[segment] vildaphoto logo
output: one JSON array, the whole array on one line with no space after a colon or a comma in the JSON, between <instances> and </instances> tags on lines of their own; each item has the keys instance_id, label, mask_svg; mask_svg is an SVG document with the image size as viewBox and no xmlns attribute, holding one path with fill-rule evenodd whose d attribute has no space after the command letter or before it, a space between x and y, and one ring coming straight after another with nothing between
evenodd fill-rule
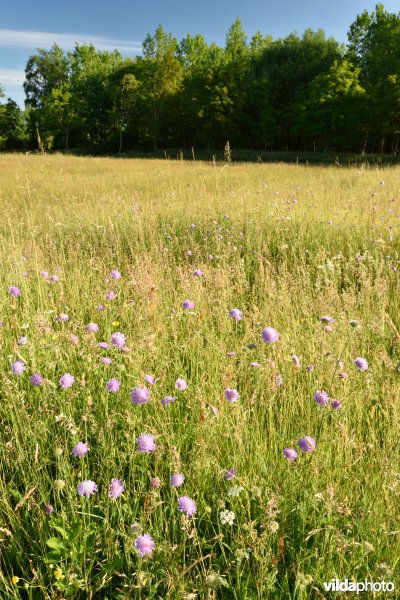
<instances>
[{"instance_id":1,"label":"vildaphoto logo","mask_svg":"<svg viewBox=\"0 0 400 600\"><path fill-rule=\"evenodd\" d=\"M395 588L394 583L382 581L376 582L368 582L370 581L358 582L350 581L346 579L342 581L333 578L328 582L324 582L323 584L326 591L341 592L354 592L358 594L369 591L380 592L393 592Z\"/></svg>"}]
</instances>

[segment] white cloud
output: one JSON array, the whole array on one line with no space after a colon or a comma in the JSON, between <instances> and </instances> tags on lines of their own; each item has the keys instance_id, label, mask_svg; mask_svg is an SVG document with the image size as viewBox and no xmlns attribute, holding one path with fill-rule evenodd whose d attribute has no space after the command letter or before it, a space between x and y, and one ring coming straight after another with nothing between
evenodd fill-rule
<instances>
[{"instance_id":1,"label":"white cloud","mask_svg":"<svg viewBox=\"0 0 400 600\"><path fill-rule=\"evenodd\" d=\"M5 86L20 86L24 83L25 79L25 74L24 70L8 69L0 69L0 83Z\"/></svg>"},{"instance_id":2,"label":"white cloud","mask_svg":"<svg viewBox=\"0 0 400 600\"><path fill-rule=\"evenodd\" d=\"M88 34L68 34L45 32L4 29L0 29L0 47L8 47L31 48L50 48L55 42L65 50L72 50L76 44L92 43L98 50L106 50L110 51L117 49L124 53L140 53L142 49L141 42L126 40L115 39L104 36L99 36Z\"/></svg>"}]
</instances>

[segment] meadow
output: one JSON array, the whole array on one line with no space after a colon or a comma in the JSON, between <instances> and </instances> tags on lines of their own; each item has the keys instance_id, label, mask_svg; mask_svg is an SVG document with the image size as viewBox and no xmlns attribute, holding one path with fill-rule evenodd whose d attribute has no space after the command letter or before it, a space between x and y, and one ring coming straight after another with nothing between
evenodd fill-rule
<instances>
[{"instance_id":1,"label":"meadow","mask_svg":"<svg viewBox=\"0 0 400 600\"><path fill-rule=\"evenodd\" d=\"M399 570L400 260L400 168L243 164L188 161L85 158L32 154L0 156L0 334L1 354L0 387L0 598L235 600L334 598L322 585L333 579L392 583L398 588L386 597L399 597ZM378 597L380 593L366 592L362 597Z\"/></svg>"}]
</instances>

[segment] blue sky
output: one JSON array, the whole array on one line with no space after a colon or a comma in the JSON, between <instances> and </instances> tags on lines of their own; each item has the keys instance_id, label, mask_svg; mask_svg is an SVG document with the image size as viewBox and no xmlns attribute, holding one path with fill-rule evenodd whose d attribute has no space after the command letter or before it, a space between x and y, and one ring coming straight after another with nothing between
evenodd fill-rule
<instances>
[{"instance_id":1,"label":"blue sky","mask_svg":"<svg viewBox=\"0 0 400 600\"><path fill-rule=\"evenodd\" d=\"M69 0L65 2L49 0L2 2L0 29L0 81L8 94L22 106L24 97L22 86L26 61L37 47L49 48L54 41L66 49L72 49L75 42L92 43L100 49L120 49L121 53L128 56L140 53L142 42L148 32L153 33L159 24L180 40L188 33L202 33L208 42L215 42L223 46L228 28L236 17L241 18L245 32L250 37L258 30L275 38L285 36L294 31L301 33L307 28L321 28L341 42L346 42L348 27L364 9L372 12L377 0L339 0L328 2L321 0L203 0L195 2L177 0L161 1L114 0L110 2L87 0ZM387 10L397 13L400 9L399 0L386 0L384 4Z\"/></svg>"}]
</instances>

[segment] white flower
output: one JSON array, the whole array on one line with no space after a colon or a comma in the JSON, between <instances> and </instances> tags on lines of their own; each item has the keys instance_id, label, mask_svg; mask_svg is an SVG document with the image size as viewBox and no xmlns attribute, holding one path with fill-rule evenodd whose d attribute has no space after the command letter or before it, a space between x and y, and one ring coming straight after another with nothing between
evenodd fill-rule
<instances>
[{"instance_id":1,"label":"white flower","mask_svg":"<svg viewBox=\"0 0 400 600\"><path fill-rule=\"evenodd\" d=\"M229 524L231 527L233 524L233 522L235 518L235 513L231 511L227 510L224 510L220 512L220 519L222 524Z\"/></svg>"},{"instance_id":2,"label":"white flower","mask_svg":"<svg viewBox=\"0 0 400 600\"><path fill-rule=\"evenodd\" d=\"M227 495L230 497L238 497L243 489L245 489L241 486L233 486L229 488Z\"/></svg>"}]
</instances>

